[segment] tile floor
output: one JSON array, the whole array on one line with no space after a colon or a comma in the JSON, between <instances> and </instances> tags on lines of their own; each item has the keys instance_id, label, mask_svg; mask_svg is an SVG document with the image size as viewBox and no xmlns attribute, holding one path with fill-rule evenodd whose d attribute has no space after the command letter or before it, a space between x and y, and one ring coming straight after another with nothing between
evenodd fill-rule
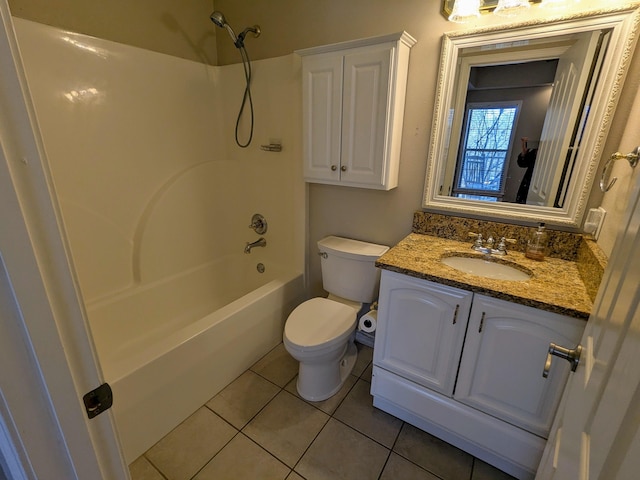
<instances>
[{"instance_id":1,"label":"tile floor","mask_svg":"<svg viewBox=\"0 0 640 480\"><path fill-rule=\"evenodd\" d=\"M133 480L347 480L507 480L511 477L462 451L404 422L373 407L370 392L372 349L358 344L359 352L358 361L352 374L338 394L324 402L306 402L296 394L297 363L280 344L129 466Z\"/></svg>"}]
</instances>

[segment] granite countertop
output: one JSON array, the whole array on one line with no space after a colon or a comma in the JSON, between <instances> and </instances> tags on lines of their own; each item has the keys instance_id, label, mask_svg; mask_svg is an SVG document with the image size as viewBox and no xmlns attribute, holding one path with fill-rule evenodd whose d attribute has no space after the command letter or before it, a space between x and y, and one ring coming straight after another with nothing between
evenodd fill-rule
<instances>
[{"instance_id":1,"label":"granite countertop","mask_svg":"<svg viewBox=\"0 0 640 480\"><path fill-rule=\"evenodd\" d=\"M592 308L592 301L582 280L576 262L547 257L544 261L537 261L526 258L522 252L510 251L504 256L491 255L490 260L514 265L518 268L532 274L530 280L520 281L496 280L465 273L448 266L440 261L442 256L455 256L484 257L482 253L472 250L471 243L416 233L411 233L377 260L376 267L455 287L552 312L587 320Z\"/></svg>"}]
</instances>

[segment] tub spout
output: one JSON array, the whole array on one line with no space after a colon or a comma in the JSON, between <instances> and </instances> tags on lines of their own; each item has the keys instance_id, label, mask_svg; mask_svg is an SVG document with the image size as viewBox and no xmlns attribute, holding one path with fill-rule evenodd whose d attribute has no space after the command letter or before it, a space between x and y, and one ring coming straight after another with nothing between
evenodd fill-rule
<instances>
[{"instance_id":1,"label":"tub spout","mask_svg":"<svg viewBox=\"0 0 640 480\"><path fill-rule=\"evenodd\" d=\"M252 248L257 247L266 247L266 240L264 237L260 237L259 239L253 242L247 242L244 251L245 255L251 253Z\"/></svg>"}]
</instances>

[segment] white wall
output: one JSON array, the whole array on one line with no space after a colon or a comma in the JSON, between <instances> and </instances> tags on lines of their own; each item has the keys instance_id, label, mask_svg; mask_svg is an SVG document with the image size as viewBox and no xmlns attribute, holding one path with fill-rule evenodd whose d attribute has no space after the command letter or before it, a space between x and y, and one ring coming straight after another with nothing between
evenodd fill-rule
<instances>
[{"instance_id":1,"label":"white wall","mask_svg":"<svg viewBox=\"0 0 640 480\"><path fill-rule=\"evenodd\" d=\"M217 65L216 38L218 34L226 39L228 34L223 30L215 28L209 18L214 8L212 0L134 0L7 0L13 16L100 38L105 39L212 65Z\"/></svg>"},{"instance_id":2,"label":"white wall","mask_svg":"<svg viewBox=\"0 0 640 480\"><path fill-rule=\"evenodd\" d=\"M619 226L623 224L622 219L627 206L630 190L636 182L636 178L640 173L640 166L632 168L626 160L617 160L608 179L618 178L616 182L609 192L605 193L601 205L607 212L598 244L608 257L613 251L616 238L619 232ZM621 153L626 154L632 151L640 145L640 132L637 127L640 123L640 93L636 93L635 98L630 104L631 110L628 123L624 129L618 148Z\"/></svg>"},{"instance_id":3,"label":"white wall","mask_svg":"<svg viewBox=\"0 0 640 480\"><path fill-rule=\"evenodd\" d=\"M254 141L247 150L235 146L233 128L244 89L242 66L214 67L116 43L75 34L20 19L14 19L28 79L62 211L83 296L88 303L142 283L174 274L228 254L242 252L245 242L257 239L257 235L247 228L253 213L260 212L269 220L268 247L279 262L291 261L300 272L303 267L304 186L301 180L300 150L299 109L299 62L293 55L254 62L253 94L256 120ZM283 141L283 153L262 152L258 146L272 139Z\"/></svg>"}]
</instances>

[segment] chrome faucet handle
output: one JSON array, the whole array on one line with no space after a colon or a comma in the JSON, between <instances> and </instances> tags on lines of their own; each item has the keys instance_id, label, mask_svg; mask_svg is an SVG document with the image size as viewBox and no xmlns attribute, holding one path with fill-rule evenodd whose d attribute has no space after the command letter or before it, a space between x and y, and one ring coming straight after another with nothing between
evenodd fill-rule
<instances>
[{"instance_id":1,"label":"chrome faucet handle","mask_svg":"<svg viewBox=\"0 0 640 480\"><path fill-rule=\"evenodd\" d=\"M253 229L257 234L261 235L266 233L268 226L265 218L260 214L254 214L251 219L251 223L247 228Z\"/></svg>"},{"instance_id":2,"label":"chrome faucet handle","mask_svg":"<svg viewBox=\"0 0 640 480\"><path fill-rule=\"evenodd\" d=\"M477 238L472 246L472 248L482 248L484 240L482 234L480 233L469 232L468 235L470 237Z\"/></svg>"},{"instance_id":3,"label":"chrome faucet handle","mask_svg":"<svg viewBox=\"0 0 640 480\"><path fill-rule=\"evenodd\" d=\"M518 243L516 239L501 237L497 250L506 254L507 252L506 244L509 243L509 244L513 244Z\"/></svg>"}]
</instances>

